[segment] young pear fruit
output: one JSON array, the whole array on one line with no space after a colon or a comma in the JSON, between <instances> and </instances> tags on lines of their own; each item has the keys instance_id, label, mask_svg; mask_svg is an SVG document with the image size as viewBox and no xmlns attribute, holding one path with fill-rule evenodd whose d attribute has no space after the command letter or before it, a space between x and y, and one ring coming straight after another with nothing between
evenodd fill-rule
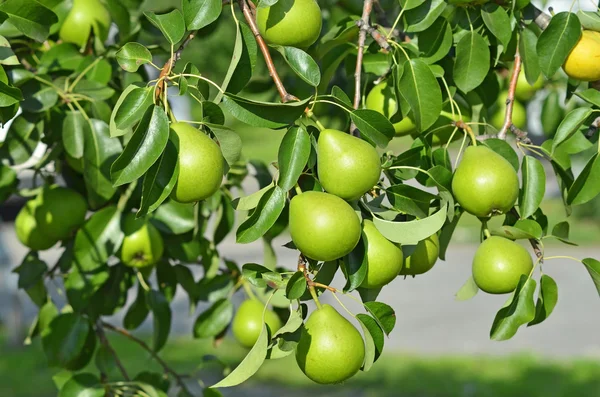
<instances>
[{"instance_id":1,"label":"young pear fruit","mask_svg":"<svg viewBox=\"0 0 600 397\"><path fill-rule=\"evenodd\" d=\"M125 265L136 268L144 268L154 265L162 257L164 249L164 243L159 231L150 223L144 218L136 218L134 213L128 213L123 220L123 231L125 235L121 248L121 260Z\"/></svg>"},{"instance_id":2,"label":"young pear fruit","mask_svg":"<svg viewBox=\"0 0 600 397\"><path fill-rule=\"evenodd\" d=\"M589 30L584 30L581 37L578 42L569 54L563 66L565 73L571 78L583 81L593 81L600 80L600 68L598 61L600 58L600 32Z\"/></svg>"},{"instance_id":3,"label":"young pear fruit","mask_svg":"<svg viewBox=\"0 0 600 397\"><path fill-rule=\"evenodd\" d=\"M36 198L29 200L21 210L20 210L15 219L15 229L17 237L21 243L33 250L37 251L49 249L57 243L58 239L49 236L43 233L36 220L35 213L42 204L41 197L37 196Z\"/></svg>"},{"instance_id":4,"label":"young pear fruit","mask_svg":"<svg viewBox=\"0 0 600 397\"><path fill-rule=\"evenodd\" d=\"M427 238L418 242L417 246L411 255L406 258L405 263L399 274L402 275L417 275L427 273L435 264L439 255L439 239L436 233Z\"/></svg>"},{"instance_id":5,"label":"young pear fruit","mask_svg":"<svg viewBox=\"0 0 600 397\"><path fill-rule=\"evenodd\" d=\"M361 335L356 328L330 305L324 305L312 313L304 325L299 342L296 349L296 360L298 365L307 377L319 384L334 384L342 382L356 374L363 364L365 353L364 342Z\"/></svg>"},{"instance_id":6,"label":"young pear fruit","mask_svg":"<svg viewBox=\"0 0 600 397\"><path fill-rule=\"evenodd\" d=\"M503 214L510 210L516 202L519 192L519 182L517 174L512 165L503 157L487 147L480 144L476 146L471 146L466 149L462 159L455 172L452 182L452 188L454 196L460 205L468 212L478 217L483 218L499 214Z\"/></svg>"},{"instance_id":7,"label":"young pear fruit","mask_svg":"<svg viewBox=\"0 0 600 397\"><path fill-rule=\"evenodd\" d=\"M261 332L263 325L263 312L265 305L257 299L253 298L244 301L239 307L234 317L232 324L232 331L235 338L239 343L245 347L250 348L255 344ZM282 325L280 319L271 309L267 308L265 312L265 322L269 327L271 333L277 332Z\"/></svg>"},{"instance_id":8,"label":"young pear fruit","mask_svg":"<svg viewBox=\"0 0 600 397\"><path fill-rule=\"evenodd\" d=\"M337 196L322 192L308 191L294 197L290 202L289 219L289 226L291 237L296 247L307 257L320 261L328 261L337 259L346 255L352 251L357 244L361 235L361 228L358 216L349 204Z\"/></svg>"},{"instance_id":9,"label":"young pear fruit","mask_svg":"<svg viewBox=\"0 0 600 397\"><path fill-rule=\"evenodd\" d=\"M515 98L520 101L526 102L530 100L534 96L537 91L543 87L544 83L544 79L541 73L538 78L534 84L530 85L526 78L525 74L522 69L518 77L517 84L515 90Z\"/></svg>"},{"instance_id":10,"label":"young pear fruit","mask_svg":"<svg viewBox=\"0 0 600 397\"><path fill-rule=\"evenodd\" d=\"M397 112L398 107L393 88L394 87L388 86L387 81L384 81L376 85L375 85L366 97L365 104L368 109L376 111L388 118L392 117ZM400 121L393 124L397 136L404 136L416 132L416 126L413 121L409 117L405 117Z\"/></svg>"},{"instance_id":11,"label":"young pear fruit","mask_svg":"<svg viewBox=\"0 0 600 397\"><path fill-rule=\"evenodd\" d=\"M505 91L500 94L495 105L492 108L492 115L489 123L497 129L500 129L504 123L506 107L506 101L509 94ZM518 129L523 129L527 127L527 115L526 108L516 99L513 104L512 122Z\"/></svg>"},{"instance_id":12,"label":"young pear fruit","mask_svg":"<svg viewBox=\"0 0 600 397\"><path fill-rule=\"evenodd\" d=\"M478 287L485 292L492 294L500 294L509 293L515 290L519 282L521 275L529 275L533 268L533 262L530 254L524 247L513 241L503 237L495 236L491 236L482 243L477 250L473 259L472 270L473 278Z\"/></svg>"},{"instance_id":13,"label":"young pear fruit","mask_svg":"<svg viewBox=\"0 0 600 397\"><path fill-rule=\"evenodd\" d=\"M347 200L353 200L360 197L372 188L378 182L381 172L381 167L379 155L374 147L364 140L338 130L327 129L320 132L317 148L317 158L318 178L325 191Z\"/></svg>"},{"instance_id":14,"label":"young pear fruit","mask_svg":"<svg viewBox=\"0 0 600 397\"><path fill-rule=\"evenodd\" d=\"M367 254L367 273L361 285L364 288L378 288L382 287L395 279L402 267L403 263L403 253L401 249L398 245L387 240L379 231L371 220L364 220L362 234Z\"/></svg>"},{"instance_id":15,"label":"young pear fruit","mask_svg":"<svg viewBox=\"0 0 600 397\"><path fill-rule=\"evenodd\" d=\"M171 198L180 203L191 203L206 199L215 193L220 187L223 178L224 160L219 146L205 134L184 122L173 123L170 127L179 139L179 173L177 182L171 194Z\"/></svg>"},{"instance_id":16,"label":"young pear fruit","mask_svg":"<svg viewBox=\"0 0 600 397\"><path fill-rule=\"evenodd\" d=\"M321 11L318 3L314 0L280 0L272 6L268 7L257 7L256 20L259 31L264 39L271 44L283 46L289 46L301 48L306 48L313 44L319 37L322 25Z\"/></svg>"},{"instance_id":17,"label":"young pear fruit","mask_svg":"<svg viewBox=\"0 0 600 397\"><path fill-rule=\"evenodd\" d=\"M73 5L69 13L65 19L59 32L59 36L62 41L73 43L82 48L87 42L92 28L95 36L99 37L102 42L106 41L111 22L111 18L109 12L99 0L73 0Z\"/></svg>"},{"instance_id":18,"label":"young pear fruit","mask_svg":"<svg viewBox=\"0 0 600 397\"><path fill-rule=\"evenodd\" d=\"M43 189L40 195L42 205L37 208L35 212L36 222L44 234L57 240L62 240L67 238L83 224L87 211L87 202L83 196L74 190L54 185Z\"/></svg>"}]
</instances>

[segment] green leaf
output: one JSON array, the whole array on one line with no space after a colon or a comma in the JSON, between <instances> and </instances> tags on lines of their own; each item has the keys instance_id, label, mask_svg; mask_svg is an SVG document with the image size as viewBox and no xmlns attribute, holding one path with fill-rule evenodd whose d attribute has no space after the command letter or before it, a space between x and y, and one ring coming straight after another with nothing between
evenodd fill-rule
<instances>
[{"instance_id":1,"label":"green leaf","mask_svg":"<svg viewBox=\"0 0 600 397\"><path fill-rule=\"evenodd\" d=\"M497 235L514 240L521 239L541 239L543 232L541 226L536 221L529 219L519 219L513 226L505 225L490 229L491 235Z\"/></svg>"},{"instance_id":2,"label":"green leaf","mask_svg":"<svg viewBox=\"0 0 600 397\"><path fill-rule=\"evenodd\" d=\"M54 318L42 335L42 344L49 366L63 368L68 367L74 363L83 351L88 335L92 331L88 320L79 314L71 313L64 313Z\"/></svg>"},{"instance_id":3,"label":"green leaf","mask_svg":"<svg viewBox=\"0 0 600 397\"><path fill-rule=\"evenodd\" d=\"M106 393L104 386L100 381L100 380L93 375L88 373L79 373L72 376L63 386L58 393L58 397L104 397Z\"/></svg>"},{"instance_id":4,"label":"green leaf","mask_svg":"<svg viewBox=\"0 0 600 397\"><path fill-rule=\"evenodd\" d=\"M81 112L77 111L67 111L63 121L62 138L65 151L72 157L76 159L82 158L84 153L84 148L85 130L90 128L88 123Z\"/></svg>"},{"instance_id":5,"label":"green leaf","mask_svg":"<svg viewBox=\"0 0 600 397\"><path fill-rule=\"evenodd\" d=\"M149 309L146 298L146 292L140 284L138 287L138 293L135 301L131 305L127 311L123 319L123 326L128 330L132 330L138 328L145 320L149 313Z\"/></svg>"},{"instance_id":6,"label":"green leaf","mask_svg":"<svg viewBox=\"0 0 600 397\"><path fill-rule=\"evenodd\" d=\"M365 358L362 369L366 373L372 366L372 365L382 353L384 345L384 336L383 332L375 320L370 316L360 313L362 314L357 314L356 318L359 322L363 330L363 338L365 342Z\"/></svg>"},{"instance_id":7,"label":"green leaf","mask_svg":"<svg viewBox=\"0 0 600 397\"><path fill-rule=\"evenodd\" d=\"M18 59L11 48L9 41L4 37L0 35L0 65L19 65L20 63Z\"/></svg>"},{"instance_id":8,"label":"green leaf","mask_svg":"<svg viewBox=\"0 0 600 397\"><path fill-rule=\"evenodd\" d=\"M431 201L437 197L429 192L426 192L408 184L396 184L398 185L393 185L386 189L386 196L393 208L404 213L420 218L424 218L427 217Z\"/></svg>"},{"instance_id":9,"label":"green leaf","mask_svg":"<svg viewBox=\"0 0 600 397\"><path fill-rule=\"evenodd\" d=\"M182 8L187 30L198 30L208 25L217 20L217 19L221 13L222 7L222 2L219 0L182 0Z\"/></svg>"},{"instance_id":10,"label":"green leaf","mask_svg":"<svg viewBox=\"0 0 600 397\"><path fill-rule=\"evenodd\" d=\"M233 305L229 299L224 298L218 300L209 308L201 313L196 320L194 324L193 333L195 338L203 338L214 337L220 334L230 323L233 317Z\"/></svg>"},{"instance_id":11,"label":"green leaf","mask_svg":"<svg viewBox=\"0 0 600 397\"><path fill-rule=\"evenodd\" d=\"M495 138L491 138L481 142L492 150L503 157L510 162L514 169L518 172L519 170L519 158L512 146L504 140L499 139Z\"/></svg>"},{"instance_id":12,"label":"green leaf","mask_svg":"<svg viewBox=\"0 0 600 397\"><path fill-rule=\"evenodd\" d=\"M305 280L303 272L297 270L288 281L286 288L286 295L287 299L291 300L300 299L304 294L307 288L306 280Z\"/></svg>"},{"instance_id":13,"label":"green leaf","mask_svg":"<svg viewBox=\"0 0 600 397\"><path fill-rule=\"evenodd\" d=\"M388 221L374 216L373 221L378 230L389 240L404 245L414 245L435 233L441 229L446 219L447 211L447 205L443 201L441 208L436 212L426 218L403 222Z\"/></svg>"},{"instance_id":14,"label":"green leaf","mask_svg":"<svg viewBox=\"0 0 600 397\"><path fill-rule=\"evenodd\" d=\"M497 4L488 3L482 6L481 11L482 18L486 26L495 37L501 42L505 49L508 48L512 35L510 19L506 11Z\"/></svg>"},{"instance_id":15,"label":"green leaf","mask_svg":"<svg viewBox=\"0 0 600 397\"><path fill-rule=\"evenodd\" d=\"M121 214L114 205L102 209L92 215L77 232L74 245L74 256L81 270L87 272L91 272L105 265L109 257L115 253L120 246L124 236L120 226L120 222Z\"/></svg>"},{"instance_id":16,"label":"green leaf","mask_svg":"<svg viewBox=\"0 0 600 397\"><path fill-rule=\"evenodd\" d=\"M186 233L193 230L196 225L194 214L194 204L179 203L173 200L169 200L158 208L153 214L151 220L154 225L162 231L168 234L173 234L177 235Z\"/></svg>"},{"instance_id":17,"label":"green leaf","mask_svg":"<svg viewBox=\"0 0 600 397\"><path fill-rule=\"evenodd\" d=\"M82 79L73 90L73 94L74 93L82 95L89 97L93 100L98 101L104 101L109 99L113 96L115 91L111 88L107 87L106 84L101 83L92 80Z\"/></svg>"},{"instance_id":18,"label":"green leaf","mask_svg":"<svg viewBox=\"0 0 600 397\"><path fill-rule=\"evenodd\" d=\"M170 333L171 323L171 311L169 304L164 295L160 292L152 289L147 296L147 303L153 314L153 350L156 352L160 351L166 342Z\"/></svg>"},{"instance_id":19,"label":"green leaf","mask_svg":"<svg viewBox=\"0 0 600 397\"><path fill-rule=\"evenodd\" d=\"M539 207L545 195L545 187L546 177L543 165L539 160L531 156L525 156L523 160L521 169L522 177L522 186L519 198L519 206L521 218L527 218L532 215Z\"/></svg>"},{"instance_id":20,"label":"green leaf","mask_svg":"<svg viewBox=\"0 0 600 397\"><path fill-rule=\"evenodd\" d=\"M490 53L488 45L485 40L479 33L471 31L462 36L456 47L456 58L453 71L454 80L457 86L462 92L467 93L476 88L483 83L490 67Z\"/></svg>"},{"instance_id":21,"label":"green leaf","mask_svg":"<svg viewBox=\"0 0 600 397\"><path fill-rule=\"evenodd\" d=\"M572 48L576 45L581 35L581 25L575 13L568 12L559 12L552 17L549 24L545 30L540 34L536 47L540 65L542 71L547 78L552 77L565 61Z\"/></svg>"},{"instance_id":22,"label":"green leaf","mask_svg":"<svg viewBox=\"0 0 600 397\"><path fill-rule=\"evenodd\" d=\"M132 27L131 18L129 11L125 4L119 0L107 0L107 7L110 13L113 22L117 25L119 34L119 43L123 43L130 35Z\"/></svg>"},{"instance_id":23,"label":"green leaf","mask_svg":"<svg viewBox=\"0 0 600 397\"><path fill-rule=\"evenodd\" d=\"M446 56L452 47L453 41L452 29L447 19L440 17L427 29L420 33L418 43L421 54L420 59L429 64L433 64Z\"/></svg>"},{"instance_id":24,"label":"green leaf","mask_svg":"<svg viewBox=\"0 0 600 397\"><path fill-rule=\"evenodd\" d=\"M108 266L104 265L100 266L92 271L88 272L80 269L79 264L73 260L73 268L68 274L65 280L65 285L66 295L70 304L75 311L85 311L90 310L90 302L93 296L103 285L109 278Z\"/></svg>"},{"instance_id":25,"label":"green leaf","mask_svg":"<svg viewBox=\"0 0 600 397\"><path fill-rule=\"evenodd\" d=\"M117 51L115 55L118 63L124 70L131 73L136 72L140 66L152 61L152 56L149 50L144 45L134 42L127 43Z\"/></svg>"},{"instance_id":26,"label":"green leaf","mask_svg":"<svg viewBox=\"0 0 600 397\"><path fill-rule=\"evenodd\" d=\"M399 0L400 6L401 4L402 9L407 10L409 10L417 7L421 5L425 0Z\"/></svg>"},{"instance_id":27,"label":"green leaf","mask_svg":"<svg viewBox=\"0 0 600 397\"><path fill-rule=\"evenodd\" d=\"M442 109L442 98L441 91L436 79L428 65L419 59L412 59L404 64L403 72L399 84L399 89L411 108L415 123L419 131L423 131L433 125L438 118Z\"/></svg>"},{"instance_id":28,"label":"green leaf","mask_svg":"<svg viewBox=\"0 0 600 397\"><path fill-rule=\"evenodd\" d=\"M221 101L225 91L233 93L237 93L247 84L251 77L256 61L256 42L249 28L245 24L241 24L236 19L236 38L230 65L221 86L221 90L215 98L215 104Z\"/></svg>"},{"instance_id":29,"label":"green leaf","mask_svg":"<svg viewBox=\"0 0 600 397\"><path fill-rule=\"evenodd\" d=\"M10 86L5 83L0 81L0 107L7 107L18 103L24 99L21 90L15 87Z\"/></svg>"},{"instance_id":30,"label":"green leaf","mask_svg":"<svg viewBox=\"0 0 600 397\"><path fill-rule=\"evenodd\" d=\"M600 91L597 90L593 88L589 88L580 92L576 92L575 94L587 102L593 105L600 107Z\"/></svg>"},{"instance_id":31,"label":"green leaf","mask_svg":"<svg viewBox=\"0 0 600 397\"><path fill-rule=\"evenodd\" d=\"M239 135L233 130L227 127L210 123L204 125L210 128L219 143L223 156L231 168L241 157L242 145L242 141Z\"/></svg>"},{"instance_id":32,"label":"green leaf","mask_svg":"<svg viewBox=\"0 0 600 397\"><path fill-rule=\"evenodd\" d=\"M155 105L148 109L144 115L122 153L114 162L111 167L111 177L114 182L114 186L117 186L132 182L146 173L151 166L159 159L165 148L169 139L169 121L164 109L160 106Z\"/></svg>"},{"instance_id":33,"label":"green leaf","mask_svg":"<svg viewBox=\"0 0 600 397\"><path fill-rule=\"evenodd\" d=\"M0 11L8 15L8 22L25 35L39 42L45 41L49 34L50 26L58 22L58 18L54 12L36 1L8 0L0 4Z\"/></svg>"},{"instance_id":34,"label":"green leaf","mask_svg":"<svg viewBox=\"0 0 600 397\"><path fill-rule=\"evenodd\" d=\"M44 112L55 106L59 97L57 91L52 87L42 83L37 80L29 80L23 85L21 87L22 94L24 99L20 104L23 110L34 113L39 113ZM0 92L9 95L11 94L4 91L2 84L0 84ZM41 76L37 76L47 81L45 76ZM14 89L12 86L8 88Z\"/></svg>"},{"instance_id":35,"label":"green leaf","mask_svg":"<svg viewBox=\"0 0 600 397\"><path fill-rule=\"evenodd\" d=\"M474 297L478 292L479 288L471 275L466 282L460 288L455 295L455 300L460 301L465 301L470 299Z\"/></svg>"},{"instance_id":36,"label":"green leaf","mask_svg":"<svg viewBox=\"0 0 600 397\"><path fill-rule=\"evenodd\" d=\"M279 177L277 183L280 188L284 191L290 190L297 182L303 170L307 163L311 150L311 144L309 135L303 126L292 126L284 136L279 148L278 155Z\"/></svg>"},{"instance_id":37,"label":"green leaf","mask_svg":"<svg viewBox=\"0 0 600 397\"><path fill-rule=\"evenodd\" d=\"M581 261L586 267L594 283L599 294L600 294L600 262L595 259L591 258L586 258Z\"/></svg>"},{"instance_id":38,"label":"green leaf","mask_svg":"<svg viewBox=\"0 0 600 397\"><path fill-rule=\"evenodd\" d=\"M117 134L113 133L113 127L111 127L111 137L124 135L120 133L127 131L142 118L146 111L153 103L153 91L152 87L138 87L132 84L124 90L116 104L111 115L111 126L114 121L114 132L120 131Z\"/></svg>"},{"instance_id":39,"label":"green leaf","mask_svg":"<svg viewBox=\"0 0 600 397\"><path fill-rule=\"evenodd\" d=\"M557 285L553 278L545 274L542 274L540 281L537 304L536 305L536 312L535 317L532 321L528 323L528 326L532 326L542 322L549 317L557 303L558 299L558 290Z\"/></svg>"},{"instance_id":40,"label":"green leaf","mask_svg":"<svg viewBox=\"0 0 600 397\"><path fill-rule=\"evenodd\" d=\"M15 273L19 275L18 286L19 289L28 289L35 286L39 281L43 281L45 274L48 270L48 268L45 262L39 259L37 252L31 250L25 257L19 266L11 272Z\"/></svg>"},{"instance_id":41,"label":"green leaf","mask_svg":"<svg viewBox=\"0 0 600 397\"><path fill-rule=\"evenodd\" d=\"M281 128L292 124L302 115L307 104L310 98L299 101L284 103L276 103L255 101L243 98L232 94L226 93L223 99L223 106L228 111L236 118L241 121L252 126L270 128Z\"/></svg>"},{"instance_id":42,"label":"green leaf","mask_svg":"<svg viewBox=\"0 0 600 397\"><path fill-rule=\"evenodd\" d=\"M376 111L368 109L359 109L351 112L350 116L352 120L356 125L358 129L361 133L361 137L370 142L384 149L394 136L395 132L393 126L387 117Z\"/></svg>"},{"instance_id":43,"label":"green leaf","mask_svg":"<svg viewBox=\"0 0 600 397\"><path fill-rule=\"evenodd\" d=\"M531 83L535 83L539 77L540 71L540 65L536 49L538 37L536 35L531 29L522 29L519 44L519 48L526 80Z\"/></svg>"},{"instance_id":44,"label":"green leaf","mask_svg":"<svg viewBox=\"0 0 600 397\"><path fill-rule=\"evenodd\" d=\"M580 9L577 11L577 15L584 29L592 30L596 31L600 31L600 13L592 11L584 11Z\"/></svg>"},{"instance_id":45,"label":"green leaf","mask_svg":"<svg viewBox=\"0 0 600 397\"><path fill-rule=\"evenodd\" d=\"M552 146L552 152L555 152L556 148L578 131L588 117L593 113L592 109L583 107L579 107L574 109L567 114L560 124L556 132Z\"/></svg>"},{"instance_id":46,"label":"green leaf","mask_svg":"<svg viewBox=\"0 0 600 397\"><path fill-rule=\"evenodd\" d=\"M131 92L139 88L141 88L134 84L130 84L130 85L126 87L119 97L111 112L109 123L110 127L110 137L116 137L125 135L131 132L131 128L123 129L121 130L117 128L115 118L122 104ZM147 108L143 108L142 115L136 116L138 120L139 120ZM135 124L135 122L132 123Z\"/></svg>"},{"instance_id":47,"label":"green leaf","mask_svg":"<svg viewBox=\"0 0 600 397\"><path fill-rule=\"evenodd\" d=\"M389 335L393 329L396 323L396 315L394 310L388 305L384 303L372 301L373 302L365 302L364 305L368 312L372 315L386 335L390 336Z\"/></svg>"},{"instance_id":48,"label":"green leaf","mask_svg":"<svg viewBox=\"0 0 600 397\"><path fill-rule=\"evenodd\" d=\"M236 234L236 242L241 243L249 243L254 241L261 237L272 227L283 210L286 200L286 192L278 186L275 186L262 196L256 208L251 214L239 227Z\"/></svg>"},{"instance_id":49,"label":"green leaf","mask_svg":"<svg viewBox=\"0 0 600 397\"><path fill-rule=\"evenodd\" d=\"M257 207L260 200L275 184L271 183L258 191L251 194L250 195L237 198L232 201L232 205L236 210L241 211L248 211L253 209Z\"/></svg>"},{"instance_id":50,"label":"green leaf","mask_svg":"<svg viewBox=\"0 0 600 397\"><path fill-rule=\"evenodd\" d=\"M347 280L346 284L343 288L344 292L350 292L360 287L366 276L368 268L368 263L367 265L368 258L366 253L364 240L362 236L355 248L345 257L344 257L342 269Z\"/></svg>"},{"instance_id":51,"label":"green leaf","mask_svg":"<svg viewBox=\"0 0 600 397\"><path fill-rule=\"evenodd\" d=\"M0 204L7 200L10 196L16 189L19 183L16 172L8 166L4 164L0 164Z\"/></svg>"},{"instance_id":52,"label":"green leaf","mask_svg":"<svg viewBox=\"0 0 600 397\"><path fill-rule=\"evenodd\" d=\"M179 142L175 133L171 129L169 135L169 139L160 157L152 166L144 176L142 191L141 204L137 214L138 217L154 211L159 206L169 197L176 183L179 172L179 159L178 155L179 147Z\"/></svg>"},{"instance_id":53,"label":"green leaf","mask_svg":"<svg viewBox=\"0 0 600 397\"><path fill-rule=\"evenodd\" d=\"M590 201L600 193L600 157L598 153L595 153L589 160L568 191L567 203L573 205L579 205Z\"/></svg>"},{"instance_id":54,"label":"green leaf","mask_svg":"<svg viewBox=\"0 0 600 397\"><path fill-rule=\"evenodd\" d=\"M97 209L106 203L114 194L116 190L110 179L110 168L113 161L122 151L122 147L120 141L110 137L108 124L100 120L91 119L91 124L93 128L88 128L84 129L85 137L84 141L83 174L88 195L88 200L92 209Z\"/></svg>"},{"instance_id":55,"label":"green leaf","mask_svg":"<svg viewBox=\"0 0 600 397\"><path fill-rule=\"evenodd\" d=\"M406 32L420 32L430 27L446 8L447 3L443 0L425 0L422 4L405 12L404 15L404 24Z\"/></svg>"},{"instance_id":56,"label":"green leaf","mask_svg":"<svg viewBox=\"0 0 600 397\"><path fill-rule=\"evenodd\" d=\"M513 294L506 303L504 307L498 311L490 331L490 339L498 341L507 340L513 337L520 326L530 322L535 318L536 311L533 298L536 287L536 282L530 278L523 274Z\"/></svg>"},{"instance_id":57,"label":"green leaf","mask_svg":"<svg viewBox=\"0 0 600 397\"><path fill-rule=\"evenodd\" d=\"M172 45L178 43L184 36L186 29L185 22L182 13L177 9L175 9L168 13L158 15L152 12L145 11L144 14L152 24L158 28Z\"/></svg>"},{"instance_id":58,"label":"green leaf","mask_svg":"<svg viewBox=\"0 0 600 397\"><path fill-rule=\"evenodd\" d=\"M286 46L283 47L279 46L277 48L293 71L304 81L314 87L318 87L321 80L321 73L318 65L310 55L304 51L298 48Z\"/></svg>"},{"instance_id":59,"label":"green leaf","mask_svg":"<svg viewBox=\"0 0 600 397\"><path fill-rule=\"evenodd\" d=\"M5 139L0 149L1 157L7 161L11 165L18 165L23 163L30 159L34 151L38 145L43 133L44 127L44 122L35 115L27 114L21 114L14 119L9 128Z\"/></svg>"}]
</instances>

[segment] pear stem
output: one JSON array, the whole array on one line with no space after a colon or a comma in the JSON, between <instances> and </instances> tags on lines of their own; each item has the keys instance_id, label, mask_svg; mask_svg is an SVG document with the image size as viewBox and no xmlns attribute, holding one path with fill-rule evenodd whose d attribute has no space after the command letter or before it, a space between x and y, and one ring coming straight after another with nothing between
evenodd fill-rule
<instances>
[{"instance_id":1,"label":"pear stem","mask_svg":"<svg viewBox=\"0 0 600 397\"><path fill-rule=\"evenodd\" d=\"M313 110L307 110L306 113L307 117L311 119L317 126L320 131L322 131L326 129L323 125L314 114L312 111Z\"/></svg>"},{"instance_id":2,"label":"pear stem","mask_svg":"<svg viewBox=\"0 0 600 397\"><path fill-rule=\"evenodd\" d=\"M519 75L521 70L521 57L519 51L519 43L517 43L515 57L514 65L509 85L507 98L506 101L505 117L504 122L501 128L498 133L497 138L499 139L506 140L506 136L512 125L512 121L513 107L515 99L515 92Z\"/></svg>"},{"instance_id":3,"label":"pear stem","mask_svg":"<svg viewBox=\"0 0 600 397\"><path fill-rule=\"evenodd\" d=\"M294 187L295 190L298 195L302 194L303 193L299 185L297 183Z\"/></svg>"},{"instance_id":4,"label":"pear stem","mask_svg":"<svg viewBox=\"0 0 600 397\"><path fill-rule=\"evenodd\" d=\"M322 307L322 306L317 295L314 285L309 285L308 288L311 295L318 309L321 309Z\"/></svg>"},{"instance_id":5,"label":"pear stem","mask_svg":"<svg viewBox=\"0 0 600 397\"><path fill-rule=\"evenodd\" d=\"M243 283L242 281L242 285L244 289L244 290L250 299L257 299L256 295L254 293L249 285L244 281Z\"/></svg>"},{"instance_id":6,"label":"pear stem","mask_svg":"<svg viewBox=\"0 0 600 397\"><path fill-rule=\"evenodd\" d=\"M483 234L485 235L486 239L491 237L491 233L490 233L489 229L485 228L483 230Z\"/></svg>"}]
</instances>

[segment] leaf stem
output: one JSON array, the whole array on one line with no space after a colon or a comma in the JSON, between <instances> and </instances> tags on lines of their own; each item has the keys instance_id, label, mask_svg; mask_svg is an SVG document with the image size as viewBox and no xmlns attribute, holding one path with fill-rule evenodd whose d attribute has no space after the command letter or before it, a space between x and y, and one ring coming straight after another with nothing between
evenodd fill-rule
<instances>
[{"instance_id":1,"label":"leaf stem","mask_svg":"<svg viewBox=\"0 0 600 397\"><path fill-rule=\"evenodd\" d=\"M69 87L68 90L70 92L74 89L81 79L100 62L103 58L103 56L101 56L97 58L81 72Z\"/></svg>"},{"instance_id":2,"label":"leaf stem","mask_svg":"<svg viewBox=\"0 0 600 397\"><path fill-rule=\"evenodd\" d=\"M322 308L322 304L320 302L315 289L314 285L309 285L308 288L311 295L318 309L320 309Z\"/></svg>"},{"instance_id":3,"label":"leaf stem","mask_svg":"<svg viewBox=\"0 0 600 397\"><path fill-rule=\"evenodd\" d=\"M568 259L581 263L583 262L579 259L569 256L548 256L543 258L545 259L543 260L561 259Z\"/></svg>"}]
</instances>

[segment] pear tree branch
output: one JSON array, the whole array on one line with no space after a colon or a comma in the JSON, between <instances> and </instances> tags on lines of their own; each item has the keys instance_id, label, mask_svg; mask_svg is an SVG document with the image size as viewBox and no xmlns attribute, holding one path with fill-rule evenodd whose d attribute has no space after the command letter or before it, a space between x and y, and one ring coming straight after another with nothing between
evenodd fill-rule
<instances>
[{"instance_id":1,"label":"pear tree branch","mask_svg":"<svg viewBox=\"0 0 600 397\"><path fill-rule=\"evenodd\" d=\"M517 46L515 57L514 66L510 80L508 91L508 95L506 101L506 106L504 122L501 128L498 133L498 138L504 140L506 139L507 131L511 128L512 124L512 117L516 86L521 69L521 57L519 52L518 45Z\"/></svg>"},{"instance_id":2,"label":"pear tree branch","mask_svg":"<svg viewBox=\"0 0 600 397\"><path fill-rule=\"evenodd\" d=\"M162 68L158 78L157 88L155 92L155 101L157 101L165 90L167 84L166 77L170 74L174 67L177 61L181 58L183 51L188 44L196 37L197 31L191 31L179 47L173 54L171 58L168 59Z\"/></svg>"},{"instance_id":3,"label":"pear tree branch","mask_svg":"<svg viewBox=\"0 0 600 397\"><path fill-rule=\"evenodd\" d=\"M257 26L254 13L249 5L247 0L238 0L238 3L260 49L266 63L269 73L275 84L278 92L283 103L298 99L296 97L288 93L275 67L272 59L270 55L268 47L260 33Z\"/></svg>"},{"instance_id":4,"label":"pear tree branch","mask_svg":"<svg viewBox=\"0 0 600 397\"><path fill-rule=\"evenodd\" d=\"M130 379L126 370L115 351L108 340L104 331L102 320L98 319L96 323L96 332L101 342L111 354L114 358L115 362L121 373L125 381L129 381Z\"/></svg>"}]
</instances>

